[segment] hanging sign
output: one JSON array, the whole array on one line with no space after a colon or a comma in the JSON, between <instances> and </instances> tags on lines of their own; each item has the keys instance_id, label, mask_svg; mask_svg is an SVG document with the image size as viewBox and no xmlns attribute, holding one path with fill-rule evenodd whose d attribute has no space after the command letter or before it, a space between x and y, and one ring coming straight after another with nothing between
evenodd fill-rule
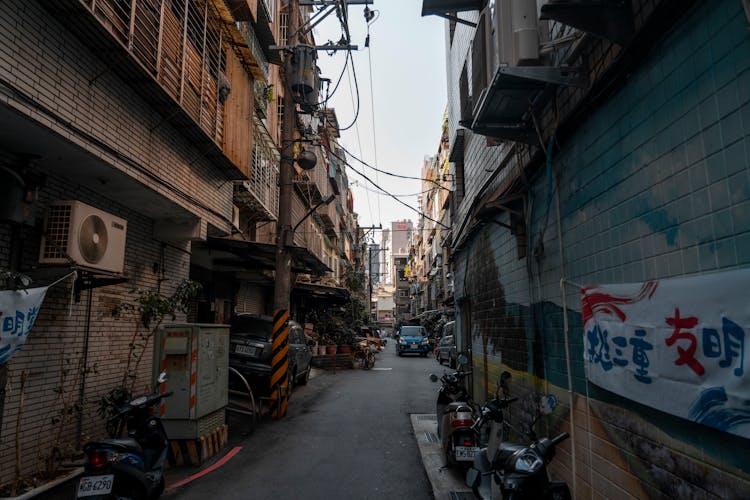
<instances>
[{"instance_id":1,"label":"hanging sign","mask_svg":"<svg viewBox=\"0 0 750 500\"><path fill-rule=\"evenodd\" d=\"M46 293L49 286L24 290L14 291L8 290L0 291L0 365L5 363L20 350L26 341L33 326Z\"/></svg>"},{"instance_id":2,"label":"hanging sign","mask_svg":"<svg viewBox=\"0 0 750 500\"><path fill-rule=\"evenodd\" d=\"M750 331L750 301L747 296L750 285L750 268L700 276L669 279L632 284L586 286L582 290L582 312L584 328L584 358L587 378L596 385L647 406L750 439L750 380L744 377L744 363L750 349L746 343L746 331Z\"/></svg>"}]
</instances>

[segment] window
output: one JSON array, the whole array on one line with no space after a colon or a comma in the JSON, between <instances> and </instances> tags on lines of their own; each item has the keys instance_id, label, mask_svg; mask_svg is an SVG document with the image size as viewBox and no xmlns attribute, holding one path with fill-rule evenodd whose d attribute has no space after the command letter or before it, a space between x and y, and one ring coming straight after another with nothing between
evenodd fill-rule
<instances>
[{"instance_id":1,"label":"window","mask_svg":"<svg viewBox=\"0 0 750 500\"><path fill-rule=\"evenodd\" d=\"M284 12L280 14L279 41L279 45L285 45L287 41L288 34L288 30L289 18L288 13Z\"/></svg>"}]
</instances>

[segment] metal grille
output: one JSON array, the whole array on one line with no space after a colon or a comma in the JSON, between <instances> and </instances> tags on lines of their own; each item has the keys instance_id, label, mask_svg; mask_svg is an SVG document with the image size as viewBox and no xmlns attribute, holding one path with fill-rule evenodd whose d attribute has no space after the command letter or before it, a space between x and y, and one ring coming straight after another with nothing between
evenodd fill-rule
<instances>
[{"instance_id":1,"label":"metal grille","mask_svg":"<svg viewBox=\"0 0 750 500\"><path fill-rule=\"evenodd\" d=\"M205 435L215 431L223 426L225 422L225 411L223 408L199 418L197 422L197 437Z\"/></svg>"},{"instance_id":2,"label":"metal grille","mask_svg":"<svg viewBox=\"0 0 750 500\"><path fill-rule=\"evenodd\" d=\"M47 224L45 234L45 242L42 259L65 259L67 256L67 246L72 209L70 205L52 205L48 207Z\"/></svg>"},{"instance_id":3,"label":"metal grille","mask_svg":"<svg viewBox=\"0 0 750 500\"><path fill-rule=\"evenodd\" d=\"M221 143L223 130L223 108L218 98L220 75L225 69L225 45L231 42L230 36L222 24L220 15L211 3L192 0L89 0L92 11L99 20L143 66L201 127L216 143Z\"/></svg>"},{"instance_id":4,"label":"metal grille","mask_svg":"<svg viewBox=\"0 0 750 500\"><path fill-rule=\"evenodd\" d=\"M250 179L246 184L248 188L271 214L278 214L278 181L280 154L273 141L260 120L254 117L254 147L252 157L252 167Z\"/></svg>"}]
</instances>

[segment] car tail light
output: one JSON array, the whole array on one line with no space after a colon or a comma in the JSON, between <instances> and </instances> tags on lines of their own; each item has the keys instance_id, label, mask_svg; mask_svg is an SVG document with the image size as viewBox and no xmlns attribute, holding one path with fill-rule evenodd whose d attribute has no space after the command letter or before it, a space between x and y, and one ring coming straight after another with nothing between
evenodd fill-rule
<instances>
[{"instance_id":1,"label":"car tail light","mask_svg":"<svg viewBox=\"0 0 750 500\"><path fill-rule=\"evenodd\" d=\"M451 427L468 427L472 426L474 422L473 419L455 419L451 421Z\"/></svg>"},{"instance_id":2,"label":"car tail light","mask_svg":"<svg viewBox=\"0 0 750 500\"><path fill-rule=\"evenodd\" d=\"M94 451L89 456L89 464L95 468L102 468L107 464L108 460L108 453L100 451Z\"/></svg>"}]
</instances>

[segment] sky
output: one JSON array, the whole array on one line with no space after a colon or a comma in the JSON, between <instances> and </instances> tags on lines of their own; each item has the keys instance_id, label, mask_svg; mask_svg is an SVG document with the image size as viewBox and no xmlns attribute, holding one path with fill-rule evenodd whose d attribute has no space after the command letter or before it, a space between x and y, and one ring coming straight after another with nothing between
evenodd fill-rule
<instances>
[{"instance_id":1,"label":"sky","mask_svg":"<svg viewBox=\"0 0 750 500\"><path fill-rule=\"evenodd\" d=\"M439 146L442 122L447 100L445 62L444 20L435 16L421 17L421 0L375 0L370 7L376 16L369 26L370 39L369 48L364 48L368 27L364 19L363 6L349 6L349 24L352 44L358 46L358 50L352 52L359 96L358 100L350 65L341 79L341 83L329 102L328 108L334 108L341 128L352 127L341 132L340 142L345 149L368 164L387 172L419 178L425 156L436 155ZM378 172L350 158L347 174L354 193L355 207L361 227L374 226L390 227L392 221L407 219L417 222L417 213L379 190L355 171L361 172L373 182L393 195L411 195L398 199L417 209L417 195L421 189L420 181L394 177ZM333 53L318 51L318 62L322 77L331 79L331 90L342 73L346 58L346 51ZM316 44L322 45L329 41L337 42L341 36L341 27L334 13L314 29ZM359 112L352 126L358 103Z\"/></svg>"}]
</instances>

